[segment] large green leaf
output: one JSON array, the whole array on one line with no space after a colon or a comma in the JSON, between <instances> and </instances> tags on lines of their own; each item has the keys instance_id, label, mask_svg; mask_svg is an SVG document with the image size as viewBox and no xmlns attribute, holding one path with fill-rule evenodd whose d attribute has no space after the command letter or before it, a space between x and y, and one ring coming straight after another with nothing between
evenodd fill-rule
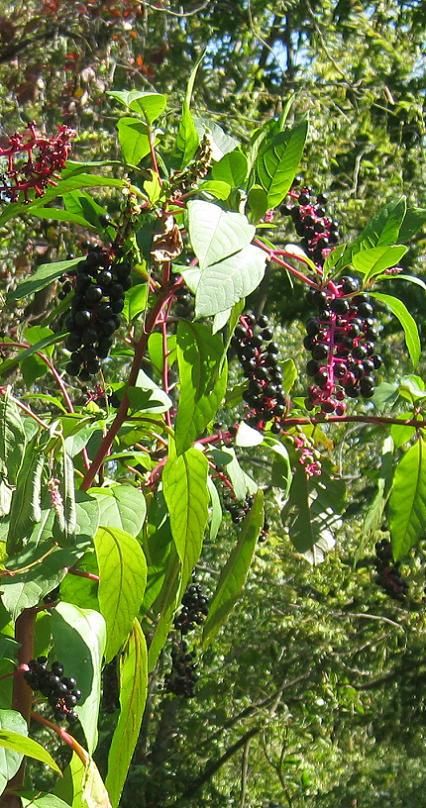
<instances>
[{"instance_id":1,"label":"large green leaf","mask_svg":"<svg viewBox=\"0 0 426 808\"><path fill-rule=\"evenodd\" d=\"M144 597L147 577L147 567L144 554L138 541L131 535L116 527L101 528L97 531L94 542L97 556L100 580L98 594L100 610L105 620L107 636L104 659L108 662L117 654L129 635L133 621L138 613Z\"/></svg>"},{"instance_id":2,"label":"large green leaf","mask_svg":"<svg viewBox=\"0 0 426 808\"><path fill-rule=\"evenodd\" d=\"M258 287L264 275L266 263L266 254L256 246L250 245L225 259L208 267L202 272L196 293L196 317L207 317L228 310L236 303L247 296Z\"/></svg>"},{"instance_id":3,"label":"large green leaf","mask_svg":"<svg viewBox=\"0 0 426 808\"><path fill-rule=\"evenodd\" d=\"M90 755L97 745L97 726L101 689L101 666L106 640L106 632L104 618L95 610L81 609L69 603L61 602L51 612L51 623L54 642L55 655L63 663L66 675L75 676L82 694L81 700L75 708L77 714L83 729Z\"/></svg>"},{"instance_id":4,"label":"large green leaf","mask_svg":"<svg viewBox=\"0 0 426 808\"><path fill-rule=\"evenodd\" d=\"M226 392L227 378L227 364L224 360L224 346L220 336L212 335L209 328L204 325L182 321L178 323L177 336L177 354L179 369L180 395L176 419L176 450L179 455L190 447L196 438L201 437L207 425L214 417Z\"/></svg>"},{"instance_id":5,"label":"large green leaf","mask_svg":"<svg viewBox=\"0 0 426 808\"><path fill-rule=\"evenodd\" d=\"M174 612L177 606L179 591L185 590L185 582L180 580L179 574L181 565L173 542L172 547L167 559L167 565L160 593L155 602L155 610L160 615L149 645L148 662L149 673L153 671L155 667L159 656L166 641L172 624Z\"/></svg>"},{"instance_id":6,"label":"large green leaf","mask_svg":"<svg viewBox=\"0 0 426 808\"><path fill-rule=\"evenodd\" d=\"M108 758L108 772L105 783L108 790L113 808L119 805L120 797L138 738L147 697L148 675L148 666L146 641L139 623L136 619L133 625L133 629L126 647L120 658L120 715L113 735Z\"/></svg>"},{"instance_id":7,"label":"large green leaf","mask_svg":"<svg viewBox=\"0 0 426 808\"><path fill-rule=\"evenodd\" d=\"M307 121L303 121L290 130L276 134L269 142L269 139L260 151L256 161L256 171L258 179L268 195L268 206L273 209L280 204L290 189L298 168L302 156L308 129Z\"/></svg>"},{"instance_id":8,"label":"large green leaf","mask_svg":"<svg viewBox=\"0 0 426 808\"><path fill-rule=\"evenodd\" d=\"M59 767L48 751L37 742L29 738L22 734L12 730L0 728L0 747L7 750L11 750L18 754L27 756L39 761L50 767L56 773L60 775L61 771Z\"/></svg>"},{"instance_id":9,"label":"large green leaf","mask_svg":"<svg viewBox=\"0 0 426 808\"><path fill-rule=\"evenodd\" d=\"M259 490L255 495L253 504L242 525L241 532L237 543L223 568L217 587L209 608L208 616L203 629L203 647L208 646L214 639L240 596L247 577L255 549L257 540L264 523L263 492Z\"/></svg>"},{"instance_id":10,"label":"large green leaf","mask_svg":"<svg viewBox=\"0 0 426 808\"><path fill-rule=\"evenodd\" d=\"M406 243L410 241L423 226L426 222L426 208L410 207L407 210L399 231L398 238L401 242Z\"/></svg>"},{"instance_id":11,"label":"large green leaf","mask_svg":"<svg viewBox=\"0 0 426 808\"><path fill-rule=\"evenodd\" d=\"M421 354L421 347L417 323L402 301L393 296L375 292L370 294L385 305L398 319L404 331L406 344L414 368L418 364Z\"/></svg>"},{"instance_id":12,"label":"large green leaf","mask_svg":"<svg viewBox=\"0 0 426 808\"><path fill-rule=\"evenodd\" d=\"M117 122L118 137L124 159L127 163L137 166L142 159L150 153L150 142L146 124L138 119L129 117L124 117Z\"/></svg>"},{"instance_id":13,"label":"large green leaf","mask_svg":"<svg viewBox=\"0 0 426 808\"><path fill-rule=\"evenodd\" d=\"M142 115L148 124L152 124L154 120L160 116L166 107L167 101L167 96L163 94L134 90L128 91L111 91L107 94L118 100L124 106Z\"/></svg>"},{"instance_id":14,"label":"large green leaf","mask_svg":"<svg viewBox=\"0 0 426 808\"><path fill-rule=\"evenodd\" d=\"M248 167L248 162L246 156L238 149L224 155L220 161L213 164L212 171L212 175L215 180L221 180L227 183L234 188L240 188L244 183L247 175Z\"/></svg>"},{"instance_id":15,"label":"large green leaf","mask_svg":"<svg viewBox=\"0 0 426 808\"><path fill-rule=\"evenodd\" d=\"M11 396L9 387L0 398L0 475L10 483L15 484L22 461L25 449L26 439L23 423L19 409Z\"/></svg>"},{"instance_id":16,"label":"large green leaf","mask_svg":"<svg viewBox=\"0 0 426 808\"><path fill-rule=\"evenodd\" d=\"M33 797L21 796L22 808L75 808L71 806L58 797L53 794L43 794L37 790Z\"/></svg>"},{"instance_id":17,"label":"large green leaf","mask_svg":"<svg viewBox=\"0 0 426 808\"><path fill-rule=\"evenodd\" d=\"M407 554L410 550L424 534L426 522L426 441L419 437L403 456L396 468L389 501L389 521L392 540L393 555L397 560Z\"/></svg>"},{"instance_id":18,"label":"large green leaf","mask_svg":"<svg viewBox=\"0 0 426 808\"><path fill-rule=\"evenodd\" d=\"M21 554L18 566L32 565L27 571L2 579L2 602L14 621L26 609L36 606L41 602L42 598L60 584L67 572L67 567L73 566L84 553L84 546L69 548L56 548L52 550L51 531L48 539L38 546L35 553Z\"/></svg>"},{"instance_id":19,"label":"large green leaf","mask_svg":"<svg viewBox=\"0 0 426 808\"><path fill-rule=\"evenodd\" d=\"M188 201L188 223L190 240L194 251L199 261L200 269L216 263L237 252L250 244L255 234L255 227L249 223L246 217L242 214L224 210L216 204L199 200Z\"/></svg>"},{"instance_id":20,"label":"large green leaf","mask_svg":"<svg viewBox=\"0 0 426 808\"><path fill-rule=\"evenodd\" d=\"M319 480L309 480L302 465L296 459L294 472L291 486L288 506L290 510L290 523L289 532L291 541L299 552L306 553L323 541L325 536L329 536L334 544L332 533L333 527L340 523L340 514L343 507L345 485L343 480L328 478L323 474ZM287 509L284 508L283 515L288 523Z\"/></svg>"},{"instance_id":21,"label":"large green leaf","mask_svg":"<svg viewBox=\"0 0 426 808\"><path fill-rule=\"evenodd\" d=\"M7 538L7 551L9 555L17 552L28 540L35 524L41 520L41 487L42 475L45 459L43 449L40 445L38 433L36 434L27 445L23 458L22 464L17 475L16 487L13 493L9 519L9 528Z\"/></svg>"},{"instance_id":22,"label":"large green leaf","mask_svg":"<svg viewBox=\"0 0 426 808\"><path fill-rule=\"evenodd\" d=\"M391 245L395 243L398 238L401 226L405 217L406 209L406 200L404 196L395 200L392 200L379 210L378 214L370 220L364 229L356 239L348 244L337 263L338 268L345 266L353 260L353 256L359 252L373 247Z\"/></svg>"},{"instance_id":23,"label":"large green leaf","mask_svg":"<svg viewBox=\"0 0 426 808\"><path fill-rule=\"evenodd\" d=\"M381 273L386 269L396 265L407 251L408 247L401 245L394 245L392 246L383 245L359 251L353 258L353 266L359 272L365 275L365 281Z\"/></svg>"},{"instance_id":24,"label":"large green leaf","mask_svg":"<svg viewBox=\"0 0 426 808\"><path fill-rule=\"evenodd\" d=\"M143 525L146 513L146 504L144 496L140 490L130 485L114 485L107 488L98 488L90 489L89 493L97 499L100 511L99 522L101 527L118 528L135 537L140 533Z\"/></svg>"},{"instance_id":25,"label":"large green leaf","mask_svg":"<svg viewBox=\"0 0 426 808\"><path fill-rule=\"evenodd\" d=\"M8 781L12 779L17 772L21 764L23 758L23 754L12 748L6 748L0 745L0 795L2 794L7 785ZM20 713L14 710L0 709L0 730L8 730L23 736L28 736L28 729L26 721Z\"/></svg>"},{"instance_id":26,"label":"large green leaf","mask_svg":"<svg viewBox=\"0 0 426 808\"><path fill-rule=\"evenodd\" d=\"M17 300L36 292L46 287L56 279L77 266L84 259L81 257L71 259L47 264L40 265L33 274L21 281L14 290L9 293L8 299L13 300Z\"/></svg>"},{"instance_id":27,"label":"large green leaf","mask_svg":"<svg viewBox=\"0 0 426 808\"><path fill-rule=\"evenodd\" d=\"M200 556L204 532L208 518L209 491L207 486L208 462L204 454L195 448L191 448L179 457L174 459L169 459L164 468L162 477L163 491L170 517L171 531L178 555L182 565L182 576L185 584Z\"/></svg>"},{"instance_id":28,"label":"large green leaf","mask_svg":"<svg viewBox=\"0 0 426 808\"><path fill-rule=\"evenodd\" d=\"M192 70L187 84L184 101L183 101L181 118L179 124L176 140L176 147L182 154L181 168L185 168L190 160L193 158L198 147L200 138L190 108L194 84L198 69L202 61L204 54L202 54L194 66Z\"/></svg>"}]
</instances>

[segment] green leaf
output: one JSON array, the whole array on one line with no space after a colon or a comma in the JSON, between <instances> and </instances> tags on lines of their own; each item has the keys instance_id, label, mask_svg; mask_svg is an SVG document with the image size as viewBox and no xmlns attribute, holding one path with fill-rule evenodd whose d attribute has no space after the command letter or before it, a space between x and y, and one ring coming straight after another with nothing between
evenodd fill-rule
<instances>
[{"instance_id":1,"label":"green leaf","mask_svg":"<svg viewBox=\"0 0 426 808\"><path fill-rule=\"evenodd\" d=\"M235 445L241 447L247 447L259 445L263 442L263 437L262 433L255 429L251 427L242 420L239 425L235 439Z\"/></svg>"},{"instance_id":2,"label":"green leaf","mask_svg":"<svg viewBox=\"0 0 426 808\"><path fill-rule=\"evenodd\" d=\"M114 528L119 528L134 537L138 536L142 528L146 514L146 505L144 496L140 490L130 485L113 485L107 488L93 488L88 492L97 499L100 513L99 522L101 527Z\"/></svg>"},{"instance_id":3,"label":"green leaf","mask_svg":"<svg viewBox=\"0 0 426 808\"><path fill-rule=\"evenodd\" d=\"M420 287L426 292L426 283L420 278L416 276L410 275L406 275L404 272L395 276L391 275L381 274L383 275L376 276L375 283L385 281L406 281L411 283Z\"/></svg>"},{"instance_id":4,"label":"green leaf","mask_svg":"<svg viewBox=\"0 0 426 808\"><path fill-rule=\"evenodd\" d=\"M16 486L12 496L12 501L9 519L9 529L7 539L7 553L12 555L21 549L29 539L34 525L41 520L41 483L45 457L39 443L39 437L38 432L27 445L23 458L22 464L17 475Z\"/></svg>"},{"instance_id":5,"label":"green leaf","mask_svg":"<svg viewBox=\"0 0 426 808\"><path fill-rule=\"evenodd\" d=\"M383 443L381 461L380 467L377 473L377 488L374 497L368 503L363 525L362 540L363 545L376 531L380 529L383 521L383 514L389 494L393 474L394 464L393 440L388 436Z\"/></svg>"},{"instance_id":6,"label":"green leaf","mask_svg":"<svg viewBox=\"0 0 426 808\"><path fill-rule=\"evenodd\" d=\"M217 161L221 160L224 155L235 150L239 144L237 140L225 133L221 127L213 121L198 115L195 119L195 123L200 139L206 134L210 135L213 160Z\"/></svg>"},{"instance_id":7,"label":"green leaf","mask_svg":"<svg viewBox=\"0 0 426 808\"><path fill-rule=\"evenodd\" d=\"M278 133L262 147L256 161L256 173L261 184L268 194L268 207L275 208L280 204L290 189L298 168L303 152L308 129L307 121L303 121L291 130Z\"/></svg>"},{"instance_id":8,"label":"green leaf","mask_svg":"<svg viewBox=\"0 0 426 808\"><path fill-rule=\"evenodd\" d=\"M167 102L167 96L163 94L132 90L130 91L110 91L107 94L119 101L124 106L142 115L145 119L147 124L152 124L154 120L160 116L166 108Z\"/></svg>"},{"instance_id":9,"label":"green leaf","mask_svg":"<svg viewBox=\"0 0 426 808\"><path fill-rule=\"evenodd\" d=\"M207 267L202 273L196 292L196 317L203 317L211 316L230 309L233 305L247 296L258 287L264 275L266 262L266 254L257 247L250 245L226 259Z\"/></svg>"},{"instance_id":10,"label":"green leaf","mask_svg":"<svg viewBox=\"0 0 426 808\"><path fill-rule=\"evenodd\" d=\"M71 806L58 797L52 794L42 794L41 792L37 791L32 798L21 795L21 800L23 808L45 808L71 808Z\"/></svg>"},{"instance_id":11,"label":"green leaf","mask_svg":"<svg viewBox=\"0 0 426 808\"><path fill-rule=\"evenodd\" d=\"M100 580L98 592L100 611L105 620L107 635L105 653L106 662L110 661L120 650L128 636L134 619L138 613L144 597L147 575L147 568L144 554L138 541L131 535L116 527L101 528L97 531L94 542L98 563Z\"/></svg>"},{"instance_id":12,"label":"green leaf","mask_svg":"<svg viewBox=\"0 0 426 808\"><path fill-rule=\"evenodd\" d=\"M146 309L148 300L148 284L137 284L126 291L123 315L127 323L131 322L136 318Z\"/></svg>"},{"instance_id":13,"label":"green leaf","mask_svg":"<svg viewBox=\"0 0 426 808\"><path fill-rule=\"evenodd\" d=\"M196 192L202 191L210 194L218 199L223 200L227 200L231 192L231 186L227 183L223 181L219 180L208 180L201 183L198 188Z\"/></svg>"},{"instance_id":14,"label":"green leaf","mask_svg":"<svg viewBox=\"0 0 426 808\"><path fill-rule=\"evenodd\" d=\"M250 478L244 472L239 463L234 450L232 447L227 447L222 450L212 449L212 456L215 464L221 468L223 468L230 480L234 489L234 492L237 500L244 500L249 490L249 486ZM253 491L258 490L255 484Z\"/></svg>"},{"instance_id":15,"label":"green leaf","mask_svg":"<svg viewBox=\"0 0 426 808\"><path fill-rule=\"evenodd\" d=\"M155 602L155 607L160 616L155 628L149 647L148 662L149 673L153 671L155 667L161 651L165 643L172 624L174 612L177 604L179 590L184 590L185 586L179 575L180 567L179 559L173 542L172 547L167 559L167 565L163 584L159 595Z\"/></svg>"},{"instance_id":16,"label":"green leaf","mask_svg":"<svg viewBox=\"0 0 426 808\"><path fill-rule=\"evenodd\" d=\"M63 663L66 673L75 676L82 694L81 700L74 709L78 716L85 736L90 755L97 745L97 726L101 689L101 664L105 646L106 632L104 619L99 613L93 610L81 609L69 603L61 602L51 612L51 621L54 643L55 655Z\"/></svg>"},{"instance_id":17,"label":"green leaf","mask_svg":"<svg viewBox=\"0 0 426 808\"><path fill-rule=\"evenodd\" d=\"M406 212L399 231L398 237L401 242L406 243L410 241L423 226L426 222L426 208L409 207Z\"/></svg>"},{"instance_id":18,"label":"green leaf","mask_svg":"<svg viewBox=\"0 0 426 808\"><path fill-rule=\"evenodd\" d=\"M187 203L189 234L192 246L199 261L200 269L216 263L233 254L250 244L255 234L255 227L249 224L247 219L243 214L225 211L216 204L200 200L192 200Z\"/></svg>"},{"instance_id":19,"label":"green leaf","mask_svg":"<svg viewBox=\"0 0 426 808\"><path fill-rule=\"evenodd\" d=\"M426 519L426 441L419 437L403 456L396 468L389 503L389 521L394 559L397 560L406 555L424 534Z\"/></svg>"},{"instance_id":20,"label":"green leaf","mask_svg":"<svg viewBox=\"0 0 426 808\"><path fill-rule=\"evenodd\" d=\"M35 207L29 210L29 215L37 218L54 221L67 222L75 224L92 230L93 226L87 219L80 215L60 208L51 208Z\"/></svg>"},{"instance_id":21,"label":"green leaf","mask_svg":"<svg viewBox=\"0 0 426 808\"><path fill-rule=\"evenodd\" d=\"M407 247L403 245L396 245L392 246L379 246L360 251L353 257L353 266L359 272L365 275L365 282L384 271L387 268L395 266L407 251Z\"/></svg>"},{"instance_id":22,"label":"green leaf","mask_svg":"<svg viewBox=\"0 0 426 808\"><path fill-rule=\"evenodd\" d=\"M179 455L192 445L195 439L201 437L207 425L215 415L225 394L227 382L227 365L224 361L224 347L220 336L212 335L206 326L199 324L182 321L178 323L177 336L177 354L179 370L180 393L176 421L176 450Z\"/></svg>"},{"instance_id":23,"label":"green leaf","mask_svg":"<svg viewBox=\"0 0 426 808\"><path fill-rule=\"evenodd\" d=\"M222 180L233 188L238 188L244 185L248 170L248 162L246 156L238 149L224 155L220 161L213 164L212 169L212 175L215 180Z\"/></svg>"},{"instance_id":24,"label":"green leaf","mask_svg":"<svg viewBox=\"0 0 426 808\"><path fill-rule=\"evenodd\" d=\"M22 461L25 449L26 439L23 423L19 409L11 397L10 388L8 388L0 398L0 475L13 485L16 481L17 477Z\"/></svg>"},{"instance_id":25,"label":"green leaf","mask_svg":"<svg viewBox=\"0 0 426 808\"><path fill-rule=\"evenodd\" d=\"M252 507L243 522L239 539L222 571L217 587L209 608L208 616L203 629L203 648L207 647L213 641L238 599L244 586L255 550L257 540L264 523L263 494L260 490L255 495Z\"/></svg>"},{"instance_id":26,"label":"green leaf","mask_svg":"<svg viewBox=\"0 0 426 808\"><path fill-rule=\"evenodd\" d=\"M118 121L117 126L119 143L125 160L129 164L137 166L142 159L150 153L150 142L146 124L138 119L129 117L124 117Z\"/></svg>"},{"instance_id":27,"label":"green leaf","mask_svg":"<svg viewBox=\"0 0 426 808\"><path fill-rule=\"evenodd\" d=\"M47 264L43 264L38 267L34 273L20 282L15 289L8 294L8 300L17 300L34 293L44 288L71 269L74 269L83 260L83 256L71 259Z\"/></svg>"},{"instance_id":28,"label":"green leaf","mask_svg":"<svg viewBox=\"0 0 426 808\"><path fill-rule=\"evenodd\" d=\"M0 745L0 795L3 793L8 783L18 771L24 755L12 748L6 748ZM0 730L12 731L20 736L28 736L28 729L26 721L19 712L12 710L0 709Z\"/></svg>"},{"instance_id":29,"label":"green leaf","mask_svg":"<svg viewBox=\"0 0 426 808\"><path fill-rule=\"evenodd\" d=\"M3 634L0 634L0 659L9 661L15 664L20 646L21 645L11 637L7 636Z\"/></svg>"},{"instance_id":30,"label":"green leaf","mask_svg":"<svg viewBox=\"0 0 426 808\"><path fill-rule=\"evenodd\" d=\"M164 468L162 477L164 497L168 508L172 535L182 567L183 586L185 586L200 555L205 528L208 520L208 513L209 495L207 486L208 462L204 454L195 448L191 448L179 457L175 459L169 459Z\"/></svg>"},{"instance_id":31,"label":"green leaf","mask_svg":"<svg viewBox=\"0 0 426 808\"><path fill-rule=\"evenodd\" d=\"M64 446L64 450L61 456L61 464L59 480L59 493L62 504L59 504L55 510L55 521L54 536L62 546L70 544L74 540L77 528L76 507L74 485L74 465L72 459L66 451Z\"/></svg>"},{"instance_id":32,"label":"green leaf","mask_svg":"<svg viewBox=\"0 0 426 808\"><path fill-rule=\"evenodd\" d=\"M204 52L194 65L189 78L182 107L182 112L177 135L176 144L177 149L182 153L182 158L181 167L184 168L194 156L197 150L200 140L190 108L194 84L199 66L204 56Z\"/></svg>"},{"instance_id":33,"label":"green leaf","mask_svg":"<svg viewBox=\"0 0 426 808\"><path fill-rule=\"evenodd\" d=\"M291 509L290 538L298 552L306 553L314 547L313 561L315 561L315 547L319 546L322 555L324 541L330 546L334 545L334 538L330 529L341 523L339 510L343 510L345 487L345 481L326 476L324 472L319 480L309 480L302 465L296 460L292 483L290 489L289 508ZM332 542L327 542L329 537Z\"/></svg>"},{"instance_id":34,"label":"green leaf","mask_svg":"<svg viewBox=\"0 0 426 808\"><path fill-rule=\"evenodd\" d=\"M417 324L403 302L396 297L380 293L371 292L370 295L384 304L398 319L403 328L405 336L405 340L412 363L414 368L418 364L421 354L421 346Z\"/></svg>"},{"instance_id":35,"label":"green leaf","mask_svg":"<svg viewBox=\"0 0 426 808\"><path fill-rule=\"evenodd\" d=\"M61 333L55 333L51 336L44 338L37 343L17 353L13 358L5 360L0 366L0 377L9 375L12 370L30 356L32 356L50 346L63 341L66 332Z\"/></svg>"},{"instance_id":36,"label":"green leaf","mask_svg":"<svg viewBox=\"0 0 426 808\"><path fill-rule=\"evenodd\" d=\"M352 242L347 245L337 265L339 269L352 261L355 254L361 251L378 246L393 245L398 238L399 233L406 211L406 200L404 196L396 200L392 200L383 207L373 219L369 221L367 225L358 237Z\"/></svg>"},{"instance_id":37,"label":"green leaf","mask_svg":"<svg viewBox=\"0 0 426 808\"><path fill-rule=\"evenodd\" d=\"M5 578L2 582L2 602L14 621L26 609L36 606L42 601L43 597L60 584L67 572L67 568L73 565L84 554L84 544L76 548L52 548L51 531L47 539L36 548L36 552L30 552L30 544L27 554L21 554L19 562L15 561L14 566L19 567L31 565L27 571Z\"/></svg>"},{"instance_id":38,"label":"green leaf","mask_svg":"<svg viewBox=\"0 0 426 808\"><path fill-rule=\"evenodd\" d=\"M211 510L210 517L210 530L209 535L210 541L214 541L218 534L223 518L222 509L220 498L216 487L210 475L207 480L210 497Z\"/></svg>"},{"instance_id":39,"label":"green leaf","mask_svg":"<svg viewBox=\"0 0 426 808\"><path fill-rule=\"evenodd\" d=\"M272 486L277 487L282 491L286 499L289 495L293 477L289 455L285 446L279 442L274 442L270 447L274 454L271 470L271 482Z\"/></svg>"},{"instance_id":40,"label":"green leaf","mask_svg":"<svg viewBox=\"0 0 426 808\"><path fill-rule=\"evenodd\" d=\"M100 514L98 501L81 490L75 491L76 511L76 519L77 523L76 530L76 534L80 541L84 539L92 540L99 525Z\"/></svg>"},{"instance_id":41,"label":"green leaf","mask_svg":"<svg viewBox=\"0 0 426 808\"><path fill-rule=\"evenodd\" d=\"M255 185L251 187L251 188L248 194L247 203L249 211L249 221L254 224L257 224L264 216L268 208L268 197L266 191L261 186Z\"/></svg>"},{"instance_id":42,"label":"green leaf","mask_svg":"<svg viewBox=\"0 0 426 808\"><path fill-rule=\"evenodd\" d=\"M120 658L120 715L113 735L108 758L108 772L105 783L108 790L113 808L119 805L120 798L130 765L139 734L147 696L148 678L148 665L146 641L139 623L136 619L133 624L133 629L126 647Z\"/></svg>"},{"instance_id":43,"label":"green leaf","mask_svg":"<svg viewBox=\"0 0 426 808\"><path fill-rule=\"evenodd\" d=\"M289 358L280 363L280 365L283 375L282 386L285 391L289 393L298 377L298 373L296 365L293 359Z\"/></svg>"},{"instance_id":44,"label":"green leaf","mask_svg":"<svg viewBox=\"0 0 426 808\"><path fill-rule=\"evenodd\" d=\"M61 770L47 750L37 742L16 731L0 728L0 747L34 759L39 761L50 767L57 774L61 775Z\"/></svg>"}]
</instances>

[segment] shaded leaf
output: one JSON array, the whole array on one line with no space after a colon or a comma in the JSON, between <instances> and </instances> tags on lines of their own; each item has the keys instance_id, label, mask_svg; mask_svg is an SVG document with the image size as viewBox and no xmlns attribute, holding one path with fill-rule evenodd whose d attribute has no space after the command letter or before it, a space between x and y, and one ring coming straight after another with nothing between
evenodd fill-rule
<instances>
[{"instance_id":1,"label":"shaded leaf","mask_svg":"<svg viewBox=\"0 0 426 808\"><path fill-rule=\"evenodd\" d=\"M393 296L374 292L376 293L370 293L372 297L383 303L398 319L404 331L406 344L414 368L418 364L421 353L421 347L417 323L402 301Z\"/></svg>"},{"instance_id":2,"label":"shaded leaf","mask_svg":"<svg viewBox=\"0 0 426 808\"><path fill-rule=\"evenodd\" d=\"M396 467L389 502L389 521L394 559L399 559L407 554L410 550L424 534L426 519L426 441L419 437L403 456Z\"/></svg>"}]
</instances>

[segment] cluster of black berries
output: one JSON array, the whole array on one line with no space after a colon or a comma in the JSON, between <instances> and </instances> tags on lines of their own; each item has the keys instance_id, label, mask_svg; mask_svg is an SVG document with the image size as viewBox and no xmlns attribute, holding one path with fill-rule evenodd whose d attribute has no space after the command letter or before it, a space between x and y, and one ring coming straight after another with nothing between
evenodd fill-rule
<instances>
[{"instance_id":1,"label":"cluster of black berries","mask_svg":"<svg viewBox=\"0 0 426 808\"><path fill-rule=\"evenodd\" d=\"M330 282L323 289L310 289L307 294L308 302L317 309L318 315L308 320L306 325L307 335L304 340L304 345L311 353L312 358L307 364L306 373L313 378L313 384L309 387L306 405L310 410L319 405L323 413L334 413L339 416L345 413L345 397L371 397L374 393L375 380L372 373L382 365L382 358L375 353L374 342L378 335L372 300L368 295L358 292L359 286L356 279L348 276L339 279L336 283Z\"/></svg>"},{"instance_id":2,"label":"cluster of black berries","mask_svg":"<svg viewBox=\"0 0 426 808\"><path fill-rule=\"evenodd\" d=\"M312 258L316 264L322 265L330 250L339 240L339 224L326 215L327 196L323 193L313 196L310 188L302 187L300 191L292 190L289 196L295 201L294 205L283 204L280 208L281 215L292 217L297 234L302 237L303 248Z\"/></svg>"},{"instance_id":3,"label":"cluster of black berries","mask_svg":"<svg viewBox=\"0 0 426 808\"><path fill-rule=\"evenodd\" d=\"M195 661L195 652L189 652L185 640L181 640L172 647L172 670L165 680L165 687L167 691L176 695L190 698L195 695L195 686L198 679L197 670L197 665Z\"/></svg>"},{"instance_id":4,"label":"cluster of black berries","mask_svg":"<svg viewBox=\"0 0 426 808\"><path fill-rule=\"evenodd\" d=\"M385 591L390 597L396 600L402 600L406 597L408 590L408 583L401 575L399 569L399 563L393 561L391 546L389 540L383 539L375 544L376 555L375 564L377 572L376 581Z\"/></svg>"},{"instance_id":5,"label":"cluster of black berries","mask_svg":"<svg viewBox=\"0 0 426 808\"><path fill-rule=\"evenodd\" d=\"M128 264L113 260L109 251L101 248L94 247L89 252L85 260L78 265L74 282L75 294L72 303L72 310L66 321L66 327L71 331L64 345L71 353L71 358L65 369L71 375L79 375L80 379L87 380L100 369L100 360L108 356L113 341L112 336L120 324L120 314L124 307L124 293L131 285L130 275L131 269Z\"/></svg>"},{"instance_id":6,"label":"cluster of black berries","mask_svg":"<svg viewBox=\"0 0 426 808\"><path fill-rule=\"evenodd\" d=\"M184 595L182 601L182 607L179 613L174 620L174 625L184 636L196 626L202 624L208 612L208 600L203 593L202 587L198 584L193 583L189 586Z\"/></svg>"},{"instance_id":7,"label":"cluster of black berries","mask_svg":"<svg viewBox=\"0 0 426 808\"><path fill-rule=\"evenodd\" d=\"M254 499L252 495L248 494L244 501L238 501L235 499L228 496L223 496L223 505L230 515L233 523L237 525L242 523L252 507ZM270 527L269 522L265 519L259 538L259 542L265 541L268 535Z\"/></svg>"},{"instance_id":8,"label":"cluster of black berries","mask_svg":"<svg viewBox=\"0 0 426 808\"><path fill-rule=\"evenodd\" d=\"M43 603L46 605L50 605L54 603L56 603L59 598L60 592L60 586L56 587L50 592L45 595L43 599Z\"/></svg>"},{"instance_id":9,"label":"cluster of black berries","mask_svg":"<svg viewBox=\"0 0 426 808\"><path fill-rule=\"evenodd\" d=\"M56 661L52 663L50 670L48 668L48 660L45 656L40 656L36 659L32 659L28 664L29 670L24 673L24 678L33 691L39 691L42 695L47 697L49 703L53 708L56 719L61 720L65 719L72 720L76 718L74 708L81 697L81 691L77 689L77 681L72 677L65 677L63 664Z\"/></svg>"},{"instance_id":10,"label":"cluster of black berries","mask_svg":"<svg viewBox=\"0 0 426 808\"><path fill-rule=\"evenodd\" d=\"M194 299L189 290L184 286L180 286L175 293L176 300L173 311L176 316L177 317L184 320L192 320L194 316Z\"/></svg>"},{"instance_id":11,"label":"cluster of black berries","mask_svg":"<svg viewBox=\"0 0 426 808\"><path fill-rule=\"evenodd\" d=\"M248 424L260 430L264 429L268 421L272 421L271 431L278 434L281 430L279 421L286 411L284 392L282 388L282 373L277 362L278 346L273 340L273 332L265 315L261 315L257 320L254 314L248 313L241 316L233 337L233 343L245 375L248 381L248 386L243 395L244 400L249 408L246 419Z\"/></svg>"},{"instance_id":12,"label":"cluster of black berries","mask_svg":"<svg viewBox=\"0 0 426 808\"><path fill-rule=\"evenodd\" d=\"M102 709L108 713L113 713L120 707L119 692L120 688L117 667L118 658L116 657L105 665L102 671Z\"/></svg>"}]
</instances>

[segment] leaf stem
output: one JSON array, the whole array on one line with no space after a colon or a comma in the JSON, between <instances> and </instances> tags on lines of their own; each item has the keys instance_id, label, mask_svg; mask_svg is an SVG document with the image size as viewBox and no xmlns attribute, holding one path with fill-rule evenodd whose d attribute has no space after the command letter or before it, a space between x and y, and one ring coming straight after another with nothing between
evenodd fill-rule
<instances>
[{"instance_id":1,"label":"leaf stem","mask_svg":"<svg viewBox=\"0 0 426 808\"><path fill-rule=\"evenodd\" d=\"M259 239L255 239L254 244L267 253L270 260L283 267L305 284L317 289L318 288L318 284L310 279L298 270L293 267L285 261L279 256L280 251L276 251L268 247Z\"/></svg>"},{"instance_id":2,"label":"leaf stem","mask_svg":"<svg viewBox=\"0 0 426 808\"><path fill-rule=\"evenodd\" d=\"M39 713L31 712L31 719L55 732L61 740L69 746L77 755L84 765L86 767L89 761L89 755L80 744L76 741L74 737L61 727L53 722L41 716Z\"/></svg>"}]
</instances>

